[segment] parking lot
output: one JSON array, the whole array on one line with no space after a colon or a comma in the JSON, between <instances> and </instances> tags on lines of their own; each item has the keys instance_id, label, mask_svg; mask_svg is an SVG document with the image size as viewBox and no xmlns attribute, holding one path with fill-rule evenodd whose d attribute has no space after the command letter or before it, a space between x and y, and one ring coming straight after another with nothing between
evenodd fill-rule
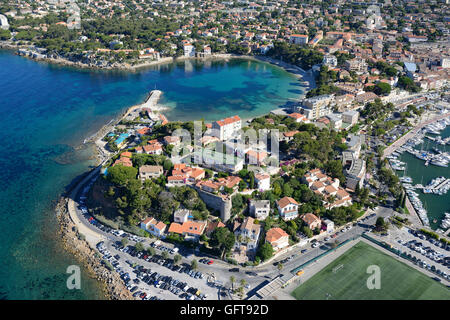
<instances>
[{"instance_id":1,"label":"parking lot","mask_svg":"<svg viewBox=\"0 0 450 320\"><path fill-rule=\"evenodd\" d=\"M419 232L406 228L397 229L392 227L387 236L377 237L381 240L391 244L395 248L410 255L416 265L431 272L441 281L450 281L450 246L445 246L440 242L427 237Z\"/></svg>"},{"instance_id":2,"label":"parking lot","mask_svg":"<svg viewBox=\"0 0 450 320\"><path fill-rule=\"evenodd\" d=\"M213 284L214 282L210 275L199 271L192 270L190 266L186 264L182 264L176 265L172 259L164 259L159 255L149 256L144 252L137 252L133 246L122 247L120 244L102 243L97 247L103 256L103 259L108 261L120 275L126 284L128 288L136 298L144 300L172 300L176 299L199 300L218 299L219 287Z\"/></svg>"}]
</instances>

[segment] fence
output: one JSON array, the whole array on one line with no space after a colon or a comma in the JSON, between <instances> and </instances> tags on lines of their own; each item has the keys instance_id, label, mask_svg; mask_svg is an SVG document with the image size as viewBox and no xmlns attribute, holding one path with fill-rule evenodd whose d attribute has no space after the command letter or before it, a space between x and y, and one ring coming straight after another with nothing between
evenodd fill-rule
<instances>
[{"instance_id":1,"label":"fence","mask_svg":"<svg viewBox=\"0 0 450 320\"><path fill-rule=\"evenodd\" d=\"M355 240L360 237L359 235L354 237L353 237L346 240L341 243L334 248L332 248L313 258L307 261L299 266L295 268L290 271L291 273L295 274L300 270L312 263L325 256L331 252L334 251L340 247L353 240Z\"/></svg>"}]
</instances>

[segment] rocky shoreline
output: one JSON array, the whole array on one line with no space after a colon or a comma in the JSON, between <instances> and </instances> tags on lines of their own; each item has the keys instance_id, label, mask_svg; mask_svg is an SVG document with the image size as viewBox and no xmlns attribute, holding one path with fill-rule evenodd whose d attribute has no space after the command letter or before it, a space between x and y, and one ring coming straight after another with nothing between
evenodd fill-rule
<instances>
[{"instance_id":1,"label":"rocky shoreline","mask_svg":"<svg viewBox=\"0 0 450 320\"><path fill-rule=\"evenodd\" d=\"M60 199L55 209L57 218L60 226L59 233L61 237L63 248L75 256L78 261L84 265L91 277L97 280L101 283L101 287L106 299L113 300L133 300L135 299L127 289L117 273L109 271L101 262L101 258L78 231L75 225L70 218L67 209L67 203L68 199L63 196Z\"/></svg>"}]
</instances>

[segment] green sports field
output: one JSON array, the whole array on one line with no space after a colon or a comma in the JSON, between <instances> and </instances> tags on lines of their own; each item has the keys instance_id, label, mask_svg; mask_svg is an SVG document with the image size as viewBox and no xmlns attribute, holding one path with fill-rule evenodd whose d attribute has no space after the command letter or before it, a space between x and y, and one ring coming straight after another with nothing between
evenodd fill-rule
<instances>
[{"instance_id":1,"label":"green sports field","mask_svg":"<svg viewBox=\"0 0 450 320\"><path fill-rule=\"evenodd\" d=\"M417 270L403 263L365 243L361 241L318 273L295 289L291 294L298 300L348 300L352 299L373 300L387 299L392 300L414 300L439 299L450 300L450 289L434 280ZM366 272L369 265L376 265L380 267L381 280L379 289L368 290L367 285L367 280L371 275Z\"/></svg>"}]
</instances>

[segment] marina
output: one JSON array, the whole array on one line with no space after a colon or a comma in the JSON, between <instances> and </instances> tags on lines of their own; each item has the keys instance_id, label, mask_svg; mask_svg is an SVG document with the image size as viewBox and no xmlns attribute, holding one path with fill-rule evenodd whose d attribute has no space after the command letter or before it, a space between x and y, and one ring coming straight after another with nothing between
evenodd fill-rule
<instances>
[{"instance_id":1,"label":"marina","mask_svg":"<svg viewBox=\"0 0 450 320\"><path fill-rule=\"evenodd\" d=\"M450 140L450 118L446 117L433 123L424 126L420 129L402 145L396 148L393 152L386 156L392 168L400 178L400 181L412 206L425 226L430 227L440 233L444 233L450 231L450 221L447 215L450 208L450 179L448 166L450 162L450 147L448 147Z\"/></svg>"}]
</instances>

